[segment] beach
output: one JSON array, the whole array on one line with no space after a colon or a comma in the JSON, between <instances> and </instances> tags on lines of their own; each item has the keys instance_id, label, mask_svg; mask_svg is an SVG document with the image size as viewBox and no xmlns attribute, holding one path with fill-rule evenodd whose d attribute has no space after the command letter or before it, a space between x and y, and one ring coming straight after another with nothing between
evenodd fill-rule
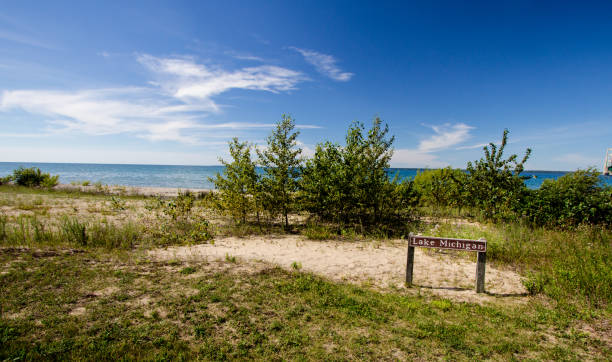
<instances>
[{"instance_id":1,"label":"beach","mask_svg":"<svg viewBox=\"0 0 612 362\"><path fill-rule=\"evenodd\" d=\"M94 185L82 186L84 185L60 184L54 187L55 190L70 191L79 191L89 193L102 193L110 195L141 196L164 197L175 197L182 193L188 192L197 195L203 193L211 192L211 189L188 188L166 187L131 186L111 185L102 185L98 186Z\"/></svg>"}]
</instances>

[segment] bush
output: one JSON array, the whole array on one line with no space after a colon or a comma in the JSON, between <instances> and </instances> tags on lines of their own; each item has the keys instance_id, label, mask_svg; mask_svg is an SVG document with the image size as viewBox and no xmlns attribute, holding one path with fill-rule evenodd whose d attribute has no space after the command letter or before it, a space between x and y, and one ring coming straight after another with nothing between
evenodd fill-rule
<instances>
[{"instance_id":1,"label":"bush","mask_svg":"<svg viewBox=\"0 0 612 362\"><path fill-rule=\"evenodd\" d=\"M317 145L314 157L306 162L300 185L301 204L304 209L322 220L335 222L341 226L359 226L362 231L377 227L388 228L408 219L410 215L410 209L414 200L411 181L398 182L397 176L391 181L387 172L392 154L393 137L387 138L388 126L382 127L382 121L376 117L370 130L366 131L363 123L354 123L348 128L345 147L328 142Z\"/></svg>"},{"instance_id":2,"label":"bush","mask_svg":"<svg viewBox=\"0 0 612 362\"><path fill-rule=\"evenodd\" d=\"M223 174L217 173L215 179L208 177L209 181L214 183L215 187L219 192L214 199L216 207L228 214L237 222L245 223L248 215L254 211L259 211L260 203L260 188L259 179L255 169L255 164L251 158L251 145L246 142L239 142L237 138L233 138L229 143L230 154L233 160L231 162L227 162L222 159L219 160L224 166Z\"/></svg>"},{"instance_id":3,"label":"bush","mask_svg":"<svg viewBox=\"0 0 612 362\"><path fill-rule=\"evenodd\" d=\"M13 171L13 179L16 184L21 186L32 187L46 187L50 188L56 186L58 183L59 175L52 176L48 173L42 173L39 168L25 168L21 167Z\"/></svg>"},{"instance_id":4,"label":"bush","mask_svg":"<svg viewBox=\"0 0 612 362\"><path fill-rule=\"evenodd\" d=\"M485 156L479 160L467 163L467 179L466 188L468 199L471 205L480 208L484 217L494 219L508 219L514 217L516 212L521 206L528 192L524 182L525 177L519 175L524 169L524 165L531 153L531 149L527 149L523 159L519 162L515 153L506 159L502 159L504 149L507 143L508 129L503 132L502 141L499 150L493 142L483 148Z\"/></svg>"},{"instance_id":5,"label":"bush","mask_svg":"<svg viewBox=\"0 0 612 362\"><path fill-rule=\"evenodd\" d=\"M210 225L208 221L192 212L195 198L193 194L188 192L180 193L176 198L166 201L158 198L153 200L145 206L149 210L157 209L161 211L158 215L159 221L150 231L156 244L161 245L184 244L191 244L207 242L213 239L213 233Z\"/></svg>"},{"instance_id":6,"label":"bush","mask_svg":"<svg viewBox=\"0 0 612 362\"><path fill-rule=\"evenodd\" d=\"M453 169L449 167L440 169L426 170L418 173L413 180L415 192L418 194L420 202L423 206L448 207L463 207L465 203L465 187L467 176L465 172L459 169Z\"/></svg>"},{"instance_id":7,"label":"bush","mask_svg":"<svg viewBox=\"0 0 612 362\"><path fill-rule=\"evenodd\" d=\"M585 170L579 170L565 175L556 180L545 180L540 189L532 191L528 202L526 203L524 213L531 222L538 225L565 227L570 227L582 224L612 224L612 187L603 185L597 170L592 168Z\"/></svg>"},{"instance_id":8,"label":"bush","mask_svg":"<svg viewBox=\"0 0 612 362\"><path fill-rule=\"evenodd\" d=\"M0 185L5 185L11 183L11 182L13 178L11 175L6 175L8 176L0 177Z\"/></svg>"}]
</instances>

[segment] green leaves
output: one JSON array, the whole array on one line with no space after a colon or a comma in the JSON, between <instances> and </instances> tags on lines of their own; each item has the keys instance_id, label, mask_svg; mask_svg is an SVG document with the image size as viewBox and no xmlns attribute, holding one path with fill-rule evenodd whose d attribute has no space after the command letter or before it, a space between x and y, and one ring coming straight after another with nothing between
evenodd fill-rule
<instances>
[{"instance_id":1,"label":"green leaves","mask_svg":"<svg viewBox=\"0 0 612 362\"><path fill-rule=\"evenodd\" d=\"M59 175L52 176L48 173L42 173L39 168L25 168L21 167L13 171L13 177L4 179L0 184L7 183L12 180L18 185L22 186L31 187L44 187L49 188L53 187L57 185L59 181Z\"/></svg>"},{"instance_id":2,"label":"green leaves","mask_svg":"<svg viewBox=\"0 0 612 362\"><path fill-rule=\"evenodd\" d=\"M444 206L457 207L461 208L465 204L466 200L465 186L467 175L463 170L448 168L427 170L420 172L414 178L414 183L415 191L420 195L420 202L424 205L437 207Z\"/></svg>"},{"instance_id":3,"label":"green leaves","mask_svg":"<svg viewBox=\"0 0 612 362\"><path fill-rule=\"evenodd\" d=\"M538 225L572 227L583 223L598 224L612 224L612 188L603 186L599 177L599 172L593 168L585 170L579 170L565 175L556 180L545 180L540 189L532 191L524 212L530 221Z\"/></svg>"},{"instance_id":4,"label":"green leaves","mask_svg":"<svg viewBox=\"0 0 612 362\"><path fill-rule=\"evenodd\" d=\"M259 208L260 185L258 176L255 170L256 165L251 158L251 152L252 146L246 142L239 142L237 138L233 138L229 143L230 153L233 160L229 163L220 158L220 162L225 166L223 174L217 173L215 178L209 178L219 192L218 203L218 208L232 216L234 220L244 223L249 213Z\"/></svg>"},{"instance_id":5,"label":"green leaves","mask_svg":"<svg viewBox=\"0 0 612 362\"><path fill-rule=\"evenodd\" d=\"M265 174L262 179L263 200L267 211L274 215L280 214L283 218L285 227L289 227L288 214L292 211L296 209L295 200L295 193L298 187L298 178L301 172L302 159L300 157L302 150L298 147L297 138L300 132L294 131L295 123L293 119L287 115L283 115L281 121L277 123L276 128L267 139L267 147L263 150L257 150L259 161L264 168Z\"/></svg>"},{"instance_id":6,"label":"green leaves","mask_svg":"<svg viewBox=\"0 0 612 362\"><path fill-rule=\"evenodd\" d=\"M345 147L327 141L318 145L314 157L306 162L300 185L300 200L304 209L324 220L331 221L347 226L359 226L362 230L374 226L388 226L406 217L409 209L412 190L410 182L398 183L396 178L390 181L387 171L393 151L392 146L395 137L388 137L388 125L383 126L380 119L376 118L368 131L361 122L354 122L347 131Z\"/></svg>"},{"instance_id":7,"label":"green leaves","mask_svg":"<svg viewBox=\"0 0 612 362\"><path fill-rule=\"evenodd\" d=\"M503 153L507 142L508 130L505 129L499 149L493 142L483 148L485 154L483 158L474 162L468 162L467 167L468 172L466 190L472 205L481 209L487 218L500 219L512 217L521 204L527 193L527 189L524 183L524 177L519 175L524 169L524 164L528 159L532 150L528 148L522 160L518 162L516 153L503 160Z\"/></svg>"}]
</instances>

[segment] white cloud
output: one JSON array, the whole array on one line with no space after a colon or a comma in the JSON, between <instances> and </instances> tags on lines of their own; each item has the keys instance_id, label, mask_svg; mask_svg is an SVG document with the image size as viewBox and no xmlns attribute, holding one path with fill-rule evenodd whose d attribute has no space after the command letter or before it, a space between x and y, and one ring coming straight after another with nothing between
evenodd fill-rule
<instances>
[{"instance_id":1,"label":"white cloud","mask_svg":"<svg viewBox=\"0 0 612 362\"><path fill-rule=\"evenodd\" d=\"M344 72L336 65L337 61L333 56L321 53L311 50L294 47L290 47L290 49L297 51L304 57L306 61L315 67L318 72L336 81L349 81L354 74L349 72Z\"/></svg>"},{"instance_id":2,"label":"white cloud","mask_svg":"<svg viewBox=\"0 0 612 362\"><path fill-rule=\"evenodd\" d=\"M111 147L85 147L55 146L51 147L43 146L39 147L21 146L5 146L0 144L0 162L44 162L89 163L138 164L145 164L170 165L174 164L193 165L219 165L218 156L228 157L225 153L226 146L219 152L213 149L208 152L180 152L164 150L160 151L149 151L115 146ZM226 141L221 144L227 146Z\"/></svg>"},{"instance_id":3,"label":"white cloud","mask_svg":"<svg viewBox=\"0 0 612 362\"><path fill-rule=\"evenodd\" d=\"M254 67L249 67L229 72L219 68L213 68L200 64L195 63L191 58L159 58L148 55L139 55L138 60L155 74L158 78L157 84L167 91L174 97L187 101L202 100L215 109L219 108L210 98L232 89L262 90L276 93L296 89L297 84L306 79L300 72L276 66L265 65Z\"/></svg>"},{"instance_id":4,"label":"white cloud","mask_svg":"<svg viewBox=\"0 0 612 362\"><path fill-rule=\"evenodd\" d=\"M427 139L421 141L419 145L419 150L425 152L432 152L451 147L464 141L469 137L469 131L474 128L462 123L459 123L454 125L446 124L442 126L431 126L435 133L435 135Z\"/></svg>"},{"instance_id":5,"label":"white cloud","mask_svg":"<svg viewBox=\"0 0 612 362\"><path fill-rule=\"evenodd\" d=\"M419 146L415 149L396 149L391 162L396 166L409 167L444 167L449 165L449 163L440 161L436 152L449 149L467 140L470 136L470 130L474 128L463 123L452 124L445 124L441 126L429 126L434 131L434 135L420 141Z\"/></svg>"},{"instance_id":6,"label":"white cloud","mask_svg":"<svg viewBox=\"0 0 612 362\"><path fill-rule=\"evenodd\" d=\"M476 149L481 149L490 144L488 143L481 143L479 144L464 146L457 147L456 150Z\"/></svg>"},{"instance_id":7,"label":"white cloud","mask_svg":"<svg viewBox=\"0 0 612 362\"><path fill-rule=\"evenodd\" d=\"M421 168L419 167L433 168L446 167L448 163L441 162L438 158L438 156L433 154L424 152L417 149L395 149L391 162L394 167L398 167Z\"/></svg>"},{"instance_id":8,"label":"white cloud","mask_svg":"<svg viewBox=\"0 0 612 362\"><path fill-rule=\"evenodd\" d=\"M232 52L228 52L229 55L236 59L243 60L260 62L264 62L264 59L260 57L247 54L237 54Z\"/></svg>"},{"instance_id":9,"label":"white cloud","mask_svg":"<svg viewBox=\"0 0 612 362\"><path fill-rule=\"evenodd\" d=\"M0 96L0 112L16 109L43 116L55 131L74 131L92 135L131 134L137 137L158 141L165 140L191 144L199 144L205 130L221 129L271 128L272 124L245 122L218 123L204 122L206 117L220 110L213 97L231 89L263 90L276 93L293 89L304 77L298 72L275 66L265 66L245 68L233 71L227 71L220 68L212 68L199 64L188 58L159 58L148 55L139 55L137 60L152 71L158 80L147 87L129 87L64 91L38 90L5 90ZM311 125L301 125L300 128L316 128Z\"/></svg>"}]
</instances>

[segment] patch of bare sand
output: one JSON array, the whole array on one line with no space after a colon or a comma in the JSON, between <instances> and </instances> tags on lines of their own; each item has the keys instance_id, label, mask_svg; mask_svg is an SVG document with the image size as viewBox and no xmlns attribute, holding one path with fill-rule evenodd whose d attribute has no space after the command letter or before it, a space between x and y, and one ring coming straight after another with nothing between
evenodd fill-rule
<instances>
[{"instance_id":1,"label":"patch of bare sand","mask_svg":"<svg viewBox=\"0 0 612 362\"><path fill-rule=\"evenodd\" d=\"M262 261L278 265L290 270L294 262L301 263L303 270L324 276L336 281L347 281L352 283L370 285L379 289L396 288L405 289L406 244L399 241L391 243L320 241L307 240L299 236L237 238L233 237L215 240L214 245L208 244L151 250L149 254L155 260L185 260L192 261L224 259L228 255L249 261ZM414 287L406 290L416 293L436 295L459 301L483 302L490 301L523 302L527 293L518 274L512 271L498 269L487 265L485 287L487 294L478 294L474 292L476 263L457 257L450 253L433 253L417 248L415 254L414 277Z\"/></svg>"},{"instance_id":2,"label":"patch of bare sand","mask_svg":"<svg viewBox=\"0 0 612 362\"><path fill-rule=\"evenodd\" d=\"M81 306L79 307L77 307L72 310L71 310L69 314L73 316L80 316L85 314L87 309L85 307Z\"/></svg>"},{"instance_id":3,"label":"patch of bare sand","mask_svg":"<svg viewBox=\"0 0 612 362\"><path fill-rule=\"evenodd\" d=\"M423 222L431 224L442 224L447 223L449 224L462 226L463 225L472 226L480 228L484 228L486 226L476 221L471 221L466 219L456 218L447 218L427 217L422 217L419 219Z\"/></svg>"}]
</instances>

